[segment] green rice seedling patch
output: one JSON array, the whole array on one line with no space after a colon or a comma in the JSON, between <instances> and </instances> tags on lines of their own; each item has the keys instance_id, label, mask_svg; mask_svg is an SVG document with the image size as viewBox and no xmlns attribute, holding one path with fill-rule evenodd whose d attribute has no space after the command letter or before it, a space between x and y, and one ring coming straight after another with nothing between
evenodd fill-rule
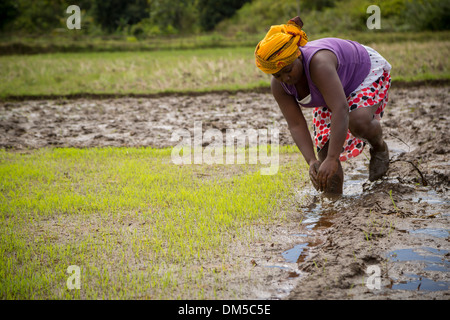
<instances>
[{"instance_id":1,"label":"green rice seedling patch","mask_svg":"<svg viewBox=\"0 0 450 320\"><path fill-rule=\"evenodd\" d=\"M0 151L0 252L0 294L2 299L161 299L232 298L243 294L238 287L229 288L229 278L238 275L241 266L235 262L238 252L260 236L259 227L282 222L293 195L293 186L305 184L306 178L301 172L307 172L297 150L283 146L280 150L280 165L277 175L260 175L261 165L176 165L171 162L171 149L133 148L102 148L82 149L68 148L42 149L23 152ZM67 282L70 275L67 270L70 265L80 267L80 289L69 289Z\"/></svg>"}]
</instances>

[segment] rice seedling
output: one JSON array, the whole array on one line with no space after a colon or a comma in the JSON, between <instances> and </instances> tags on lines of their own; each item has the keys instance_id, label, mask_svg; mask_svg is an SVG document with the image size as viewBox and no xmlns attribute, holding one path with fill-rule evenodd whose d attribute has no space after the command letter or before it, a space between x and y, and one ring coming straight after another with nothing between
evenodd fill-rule
<instances>
[{"instance_id":1,"label":"rice seedling","mask_svg":"<svg viewBox=\"0 0 450 320\"><path fill-rule=\"evenodd\" d=\"M392 202L397 215L399 214L399 211L396 205L392 195L392 190L389 190L389 195Z\"/></svg>"},{"instance_id":2,"label":"rice seedling","mask_svg":"<svg viewBox=\"0 0 450 320\"><path fill-rule=\"evenodd\" d=\"M227 289L227 277L239 271L239 264L235 264L237 242L248 248L250 242L261 236L254 227L283 222L283 206L293 195L291 191L295 184L303 183L303 176L298 174L304 163L284 162L276 175L266 176L260 174L259 165L234 165L238 168L231 170L226 166L206 165L177 166L170 162L171 149L133 148L108 148L89 149L43 149L20 153L0 151L0 192L2 199L0 207L0 251L2 255L0 262L0 294L3 299L137 299L211 298L220 299L243 293ZM69 290L66 283L69 276L67 269L71 265L80 266L81 290ZM280 147L280 154L291 152Z\"/></svg>"}]
</instances>

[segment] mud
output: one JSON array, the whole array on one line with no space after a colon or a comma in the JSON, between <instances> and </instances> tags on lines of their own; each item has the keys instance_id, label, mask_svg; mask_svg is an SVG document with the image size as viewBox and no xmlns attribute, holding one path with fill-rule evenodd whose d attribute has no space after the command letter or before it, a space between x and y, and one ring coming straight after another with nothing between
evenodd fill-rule
<instances>
[{"instance_id":1,"label":"mud","mask_svg":"<svg viewBox=\"0 0 450 320\"><path fill-rule=\"evenodd\" d=\"M319 193L309 184L297 190L296 206L287 214L292 221L291 225L277 225L270 229L271 241L255 243L251 253L244 253L235 261L241 261L247 269L257 276L247 278L241 298L274 299L450 299L449 190L449 107L450 99L448 86L434 87L396 88L394 83L390 93L390 100L383 119L384 136L390 149L391 164L386 178L372 183L368 181L369 152L367 147L363 155L344 163L344 195L337 197L330 197ZM22 150L46 147L146 146L169 147L175 144L170 138L175 129L187 129L193 133L195 121L201 121L203 131L213 127L220 130L243 128L263 129L279 127L279 145L293 143L285 121L270 93L217 93L196 96L174 96L147 98L44 100L0 103L0 148ZM245 277L236 276L230 283L237 282L242 288Z\"/></svg>"},{"instance_id":2,"label":"mud","mask_svg":"<svg viewBox=\"0 0 450 320\"><path fill-rule=\"evenodd\" d=\"M428 88L401 90L392 89L390 102L383 121L384 134L390 149L390 168L386 178L373 183L367 181L368 158L362 157L344 163L345 179L343 196L323 204L324 196L318 196L322 214L332 213L332 226L323 233L323 244L309 249L308 260L299 264L300 270L306 273L300 284L288 295L290 299L449 299L450 270L449 219L449 139L447 135L449 131L449 101L448 88ZM379 278L379 286L374 282L374 278ZM379 268L375 273L370 265Z\"/></svg>"}]
</instances>

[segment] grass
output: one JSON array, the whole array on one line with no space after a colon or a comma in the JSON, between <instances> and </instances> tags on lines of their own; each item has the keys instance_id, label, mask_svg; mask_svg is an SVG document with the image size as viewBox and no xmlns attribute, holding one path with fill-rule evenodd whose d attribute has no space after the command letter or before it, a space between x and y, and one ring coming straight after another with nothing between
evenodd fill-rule
<instances>
[{"instance_id":1,"label":"grass","mask_svg":"<svg viewBox=\"0 0 450 320\"><path fill-rule=\"evenodd\" d=\"M4 33L0 34L0 55L26 54L84 52L127 52L171 50L191 50L213 48L231 48L246 47L253 48L264 37L266 33L250 34L239 32L235 35L228 35L216 33L192 35L151 37L138 38L124 35L108 35L96 36L81 34L73 30L59 29L58 31L50 34L29 35ZM311 34L306 30L310 40L326 37L337 37L347 39L352 39L361 43L390 43L440 41L448 39L450 31L443 31L435 32L431 31L413 32L385 32L381 30L368 30L364 32L350 31L345 34L334 32L318 34Z\"/></svg>"},{"instance_id":2,"label":"grass","mask_svg":"<svg viewBox=\"0 0 450 320\"><path fill-rule=\"evenodd\" d=\"M399 211L396 205L392 195L392 190L389 190L389 195L392 202L397 215L399 214Z\"/></svg>"},{"instance_id":3,"label":"grass","mask_svg":"<svg viewBox=\"0 0 450 320\"><path fill-rule=\"evenodd\" d=\"M236 275L240 267L236 260L238 253L236 243L243 243L247 250L250 242L258 238L257 225L266 226L283 220L283 205L290 199L293 187L307 178L297 173L304 169L304 162L285 162L276 175L260 175L258 165L175 165L170 162L171 149L131 148L105 148L83 149L62 148L58 149L42 149L25 152L0 151L0 253L0 299L215 299L230 298L231 290L228 285L227 274ZM69 290L65 284L70 274L66 271L71 264L81 268L81 290ZM291 147L282 147L280 153L286 155L296 153Z\"/></svg>"},{"instance_id":4,"label":"grass","mask_svg":"<svg viewBox=\"0 0 450 320\"><path fill-rule=\"evenodd\" d=\"M175 91L179 92L188 91L204 91L250 87L264 80L268 81L266 76L257 70L254 64L248 63L252 53L247 49L238 48L222 50L218 49L169 51L122 53L79 53L24 56L10 56L0 57L0 78L3 82L0 89L0 95L26 95L92 93L122 94L131 93L155 93Z\"/></svg>"},{"instance_id":5,"label":"grass","mask_svg":"<svg viewBox=\"0 0 450 320\"><path fill-rule=\"evenodd\" d=\"M243 35L236 37L231 37L222 35L215 33L207 34L176 36L168 36L137 38L133 36L117 35L89 36L66 30L59 30L63 32L59 34L20 35L14 34L0 34L0 55L22 54L26 54L74 52L127 52L171 50L186 50L216 48L222 48L251 47L261 39L265 35Z\"/></svg>"},{"instance_id":6,"label":"grass","mask_svg":"<svg viewBox=\"0 0 450 320\"><path fill-rule=\"evenodd\" d=\"M0 56L0 97L5 98L12 96L84 94L82 93L120 95L127 94L149 94L169 92L205 92L217 90L231 90L269 88L270 77L255 67L253 55L254 48L245 47L241 48L153 51L149 52L110 52L41 54L29 56ZM450 79L450 63L447 56L450 51L450 41L446 40L439 41L431 40L424 42L373 43L365 43L381 53L392 65L392 81L413 81L417 80Z\"/></svg>"}]
</instances>

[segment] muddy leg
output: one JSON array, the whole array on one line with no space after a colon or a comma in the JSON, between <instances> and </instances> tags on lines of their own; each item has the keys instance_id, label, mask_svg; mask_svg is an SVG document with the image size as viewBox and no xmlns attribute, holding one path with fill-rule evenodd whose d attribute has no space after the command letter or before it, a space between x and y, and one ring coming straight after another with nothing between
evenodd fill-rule
<instances>
[{"instance_id":1,"label":"muddy leg","mask_svg":"<svg viewBox=\"0 0 450 320\"><path fill-rule=\"evenodd\" d=\"M383 134L380 122L374 117L375 112L379 105L373 105L375 106L360 108L352 111L349 115L349 128L351 132L354 136L365 140L369 142L369 143L376 152L385 150L385 146L383 138Z\"/></svg>"},{"instance_id":2,"label":"muddy leg","mask_svg":"<svg viewBox=\"0 0 450 320\"><path fill-rule=\"evenodd\" d=\"M383 138L382 130L380 122L373 116L378 107L378 104L371 107L357 109L351 112L349 118L349 128L353 135L364 140L368 141L371 146L370 152L371 156L369 167L369 180L374 181L385 175L389 167L389 152L388 147Z\"/></svg>"},{"instance_id":3,"label":"muddy leg","mask_svg":"<svg viewBox=\"0 0 450 320\"><path fill-rule=\"evenodd\" d=\"M327 191L326 189L325 193L336 194L342 194L343 192L343 187L344 175L342 166L340 161L339 160L338 169L338 170L328 182L327 187ZM322 163L325 159L327 155L329 142L328 144L328 141L318 154L319 161Z\"/></svg>"}]
</instances>

